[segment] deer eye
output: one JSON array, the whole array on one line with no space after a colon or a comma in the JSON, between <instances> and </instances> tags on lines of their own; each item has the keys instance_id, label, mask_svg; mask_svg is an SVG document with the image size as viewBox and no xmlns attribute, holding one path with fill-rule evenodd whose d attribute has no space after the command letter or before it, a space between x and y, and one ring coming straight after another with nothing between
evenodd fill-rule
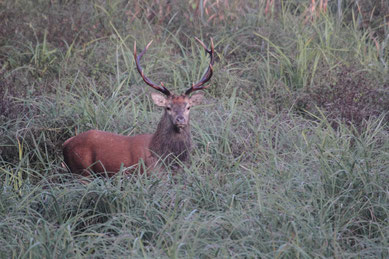
<instances>
[{"instance_id":1,"label":"deer eye","mask_svg":"<svg viewBox=\"0 0 389 259\"><path fill-rule=\"evenodd\" d=\"M187 110L190 110L190 106L189 107L188 105Z\"/></svg>"},{"instance_id":2,"label":"deer eye","mask_svg":"<svg viewBox=\"0 0 389 259\"><path fill-rule=\"evenodd\" d=\"M170 107L166 107L166 110L169 111L172 109Z\"/></svg>"}]
</instances>

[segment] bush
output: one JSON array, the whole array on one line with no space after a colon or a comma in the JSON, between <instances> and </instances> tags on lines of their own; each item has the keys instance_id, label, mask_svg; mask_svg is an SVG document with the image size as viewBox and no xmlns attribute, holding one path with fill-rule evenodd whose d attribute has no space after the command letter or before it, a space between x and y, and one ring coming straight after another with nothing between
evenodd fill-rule
<instances>
[{"instance_id":1,"label":"bush","mask_svg":"<svg viewBox=\"0 0 389 259\"><path fill-rule=\"evenodd\" d=\"M339 121L349 125L353 125L360 130L365 125L367 121L376 119L383 114L385 115L384 122L389 122L389 84L381 83L377 78L373 78L372 73L357 66L350 66L342 65L333 71L329 71L325 74L320 76L322 77L321 83L315 86L300 97L299 104L300 108L318 116L320 111L324 112L325 116L331 123L334 127L338 127Z\"/></svg>"}]
</instances>

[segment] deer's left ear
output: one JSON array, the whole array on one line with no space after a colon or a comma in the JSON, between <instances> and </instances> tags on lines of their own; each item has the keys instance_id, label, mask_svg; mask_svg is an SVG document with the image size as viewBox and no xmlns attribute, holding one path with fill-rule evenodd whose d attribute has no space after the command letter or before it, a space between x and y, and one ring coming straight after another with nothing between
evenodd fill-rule
<instances>
[{"instance_id":1,"label":"deer's left ear","mask_svg":"<svg viewBox=\"0 0 389 259\"><path fill-rule=\"evenodd\" d=\"M203 93L195 93L197 94L193 94L190 98L190 104L191 106L195 106L201 104L202 101L204 96Z\"/></svg>"}]
</instances>

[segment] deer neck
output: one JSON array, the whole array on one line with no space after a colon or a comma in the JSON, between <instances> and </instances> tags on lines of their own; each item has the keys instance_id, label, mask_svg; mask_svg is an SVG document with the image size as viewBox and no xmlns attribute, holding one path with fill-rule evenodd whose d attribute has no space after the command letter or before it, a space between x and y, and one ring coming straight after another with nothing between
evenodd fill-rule
<instances>
[{"instance_id":1,"label":"deer neck","mask_svg":"<svg viewBox=\"0 0 389 259\"><path fill-rule=\"evenodd\" d=\"M166 112L165 112L162 117L152 138L150 145L150 150L159 158L163 159L167 158L168 162L169 162L176 157L183 162L187 161L189 158L189 154L191 149L192 143L190 130L190 126L189 121L186 127L178 129L173 124L170 120Z\"/></svg>"}]
</instances>

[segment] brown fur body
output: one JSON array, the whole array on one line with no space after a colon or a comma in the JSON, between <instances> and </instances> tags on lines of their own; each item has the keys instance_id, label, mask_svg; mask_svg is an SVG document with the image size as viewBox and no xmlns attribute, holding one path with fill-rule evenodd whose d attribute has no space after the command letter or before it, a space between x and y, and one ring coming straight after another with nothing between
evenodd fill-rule
<instances>
[{"instance_id":1,"label":"brown fur body","mask_svg":"<svg viewBox=\"0 0 389 259\"><path fill-rule=\"evenodd\" d=\"M97 173L100 172L107 172L111 175L119 171L121 167L128 167L136 165L141 158L146 165L152 163L152 156L149 147L153 134L148 134L132 136L124 136L108 132L94 130L90 130L67 140L63 145L63 149L64 161L72 173L79 173L85 176L90 175L88 169Z\"/></svg>"}]
</instances>

